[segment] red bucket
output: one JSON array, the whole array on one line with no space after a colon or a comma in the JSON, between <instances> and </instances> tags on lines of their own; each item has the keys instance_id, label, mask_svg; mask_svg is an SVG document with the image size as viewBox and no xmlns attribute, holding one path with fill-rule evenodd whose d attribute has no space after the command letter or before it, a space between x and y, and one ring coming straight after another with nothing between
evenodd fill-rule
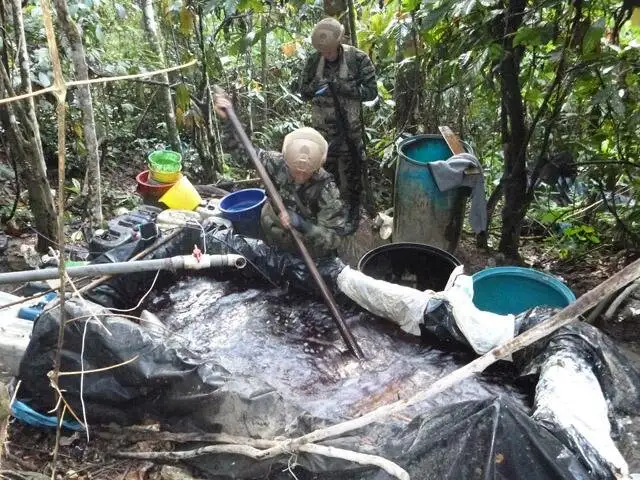
<instances>
[{"instance_id":1,"label":"red bucket","mask_svg":"<svg viewBox=\"0 0 640 480\"><path fill-rule=\"evenodd\" d=\"M160 183L150 179L149 170L141 171L136 177L137 185L136 191L145 199L154 200L158 199L176 183Z\"/></svg>"}]
</instances>

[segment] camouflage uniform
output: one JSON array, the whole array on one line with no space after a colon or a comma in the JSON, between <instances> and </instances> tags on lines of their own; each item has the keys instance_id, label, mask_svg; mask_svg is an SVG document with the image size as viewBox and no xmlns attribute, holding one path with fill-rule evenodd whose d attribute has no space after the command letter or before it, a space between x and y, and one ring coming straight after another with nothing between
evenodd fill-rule
<instances>
[{"instance_id":1,"label":"camouflage uniform","mask_svg":"<svg viewBox=\"0 0 640 480\"><path fill-rule=\"evenodd\" d=\"M377 87L374 67L369 57L362 51L349 45L341 44L337 61L327 62L317 51L310 56L304 70L300 85L300 92L303 99L312 101L312 126L321 133L330 144L325 167L337 179L343 199L350 209L358 209L362 190L361 165L366 159L362 137L363 129L360 113L360 102L374 100L377 96ZM321 95L314 95L325 81L333 82L342 108L346 115L349 131L347 132L341 127L333 97L328 90ZM359 158L352 158L345 135L348 135L358 152Z\"/></svg>"},{"instance_id":2,"label":"camouflage uniform","mask_svg":"<svg viewBox=\"0 0 640 480\"><path fill-rule=\"evenodd\" d=\"M308 182L298 185L290 178L282 154L278 152L257 149L258 156L277 188L287 209L298 214L306 221L312 224L309 233L303 234L306 245L312 256L317 257L335 255L346 223L343 204L338 190L330 174L323 169L316 171ZM261 213L261 224L267 243L276 244L286 250L298 252L289 231L283 228L277 215L270 202L266 202Z\"/></svg>"},{"instance_id":3,"label":"camouflage uniform","mask_svg":"<svg viewBox=\"0 0 640 480\"><path fill-rule=\"evenodd\" d=\"M337 249L345 230L347 221L339 191L330 173L323 169L316 171L308 182L298 185L291 179L282 153L257 148L256 152L260 161L264 166L282 198L282 201L287 209L298 214L311 225L310 231L303 235L306 247L314 258L338 254ZM283 227L270 202L266 202L260 216L260 225L266 241L269 245L277 245L285 250L297 253L297 248L288 230ZM239 163L247 163L247 154L234 134L228 121L224 126L225 137L228 141L228 153Z\"/></svg>"}]
</instances>

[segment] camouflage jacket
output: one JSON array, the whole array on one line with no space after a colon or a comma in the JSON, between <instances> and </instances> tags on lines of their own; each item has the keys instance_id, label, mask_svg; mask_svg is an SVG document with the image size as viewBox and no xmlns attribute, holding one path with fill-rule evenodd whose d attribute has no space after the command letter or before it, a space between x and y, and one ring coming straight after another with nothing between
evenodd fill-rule
<instances>
[{"instance_id":1,"label":"camouflage jacket","mask_svg":"<svg viewBox=\"0 0 640 480\"><path fill-rule=\"evenodd\" d=\"M258 158L264 166L279 192L286 208L298 214L311 225L310 231L304 235L306 240L310 242L316 252L328 252L337 248L346 225L346 218L342 201L338 190L331 175L323 169L316 172L309 181L301 185L297 185L289 176L282 153L257 149ZM271 217L267 222L262 221L263 227L266 223L282 230L279 219L272 208L263 208L263 217L267 215Z\"/></svg>"},{"instance_id":2,"label":"camouflage jacket","mask_svg":"<svg viewBox=\"0 0 640 480\"><path fill-rule=\"evenodd\" d=\"M303 72L299 88L302 98L312 102L312 126L321 132L330 143L343 131L336 114L333 96L328 90L320 95L316 95L316 91L327 81L333 82L337 95L348 121L349 134L355 138L362 137L362 126L360 118L360 102L374 100L377 96L377 86L374 66L366 53L352 46L343 44L340 49L338 60L331 62L325 61L318 52L314 52L308 59Z\"/></svg>"}]
</instances>

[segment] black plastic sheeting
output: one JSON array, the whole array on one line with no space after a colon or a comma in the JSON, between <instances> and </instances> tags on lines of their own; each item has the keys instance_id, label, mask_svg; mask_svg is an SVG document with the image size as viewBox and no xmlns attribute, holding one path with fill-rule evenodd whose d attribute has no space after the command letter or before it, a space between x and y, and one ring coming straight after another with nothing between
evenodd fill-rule
<instances>
[{"instance_id":1,"label":"black plastic sheeting","mask_svg":"<svg viewBox=\"0 0 640 480\"><path fill-rule=\"evenodd\" d=\"M62 371L80 371L80 353L86 324L84 369L95 369L120 363L139 355L136 361L104 372L85 375L83 396L89 424L105 423L134 424L151 418L170 430L220 432L258 438L292 437L350 418L398 398L406 398L471 360L472 352L433 349L385 322L357 309L345 298L340 298L345 319L368 359L361 364L348 355L326 307L311 294L315 288L303 261L292 255L282 254L258 241L235 236L226 230L208 236L207 253L242 253L252 265L241 272L217 270L208 275L161 274L145 306L163 320L164 328L143 325L115 315L101 317L103 327L84 318L66 324ZM509 364L501 364L403 412L404 419L395 417L323 443L357 451L381 455L406 468L413 478L427 479L562 478L600 478L597 471L588 472L589 463L528 417L531 390L516 381L517 373ZM56 403L46 375L51 369L57 340L59 309L52 309L39 317L20 369L21 399L37 410L49 411ZM259 463L241 456L207 455L188 461L204 474L241 478L289 478L290 456ZM388 479L384 472L331 458L302 454L295 459L298 478ZM93 292L90 298L106 307L131 308L151 286L155 273L143 272L115 278ZM176 239L154 253L151 259L189 253L200 238L199 230L186 229ZM587 340L588 348L602 359L603 370L615 377L624 366L609 351L610 345ZM75 412L82 412L79 376L63 376L60 385ZM545 348L537 346L526 353L517 365L533 373ZM337 260L319 265L323 275L332 289L342 264ZM67 303L67 318L87 316L87 307L75 301ZM618 406L629 406L625 394L618 399ZM612 377L611 389L619 386ZM630 377L625 382L638 386Z\"/></svg>"}]
</instances>

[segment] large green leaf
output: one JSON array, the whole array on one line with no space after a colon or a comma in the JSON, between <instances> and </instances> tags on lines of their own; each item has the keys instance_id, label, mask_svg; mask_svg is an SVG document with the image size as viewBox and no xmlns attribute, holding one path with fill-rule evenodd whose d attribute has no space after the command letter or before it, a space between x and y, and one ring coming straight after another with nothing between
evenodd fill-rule
<instances>
[{"instance_id":1,"label":"large green leaf","mask_svg":"<svg viewBox=\"0 0 640 480\"><path fill-rule=\"evenodd\" d=\"M179 18L179 30L183 35L188 36L193 28L193 24L194 16L190 9L184 6L180 9Z\"/></svg>"},{"instance_id":2,"label":"large green leaf","mask_svg":"<svg viewBox=\"0 0 640 480\"><path fill-rule=\"evenodd\" d=\"M402 0L402 10L406 12L412 12L416 10L420 5L421 4L421 0Z\"/></svg>"},{"instance_id":3,"label":"large green leaf","mask_svg":"<svg viewBox=\"0 0 640 480\"><path fill-rule=\"evenodd\" d=\"M521 27L515 34L513 42L514 46L522 45L527 46L537 46L544 45L550 41L552 33L549 25L543 25L542 26L530 27Z\"/></svg>"},{"instance_id":4,"label":"large green leaf","mask_svg":"<svg viewBox=\"0 0 640 480\"><path fill-rule=\"evenodd\" d=\"M432 28L450 12L451 7L447 2L435 8L431 9L423 9L418 16L422 19L420 24L423 32L430 30Z\"/></svg>"},{"instance_id":5,"label":"large green leaf","mask_svg":"<svg viewBox=\"0 0 640 480\"><path fill-rule=\"evenodd\" d=\"M258 13L264 11L264 6L261 0L240 0L237 6L237 10L242 12L246 11L251 10Z\"/></svg>"}]
</instances>

